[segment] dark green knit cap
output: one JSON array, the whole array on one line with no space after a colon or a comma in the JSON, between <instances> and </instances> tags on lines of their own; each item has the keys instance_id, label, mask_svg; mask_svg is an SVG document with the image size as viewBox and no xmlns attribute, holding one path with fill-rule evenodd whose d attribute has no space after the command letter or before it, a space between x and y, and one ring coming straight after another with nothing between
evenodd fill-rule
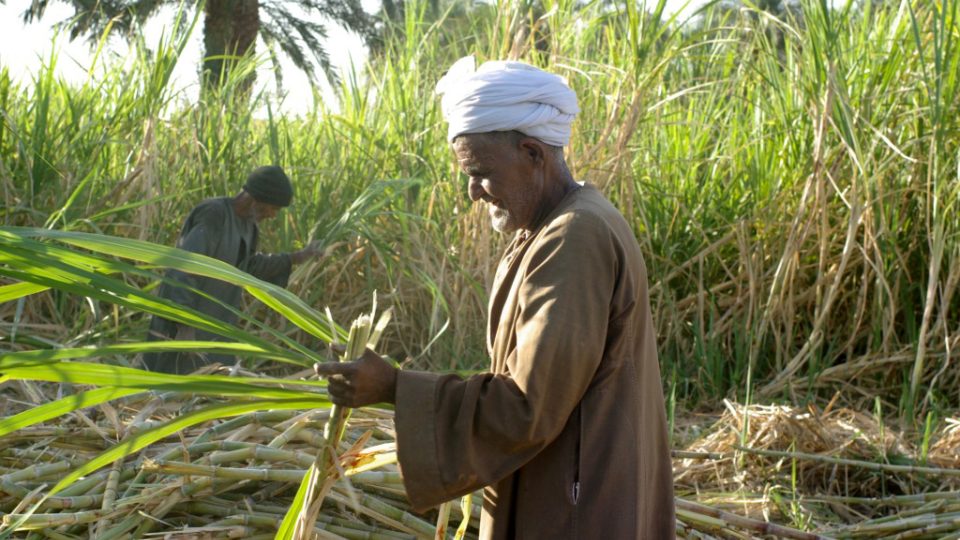
<instances>
[{"instance_id":1,"label":"dark green knit cap","mask_svg":"<svg viewBox=\"0 0 960 540\"><path fill-rule=\"evenodd\" d=\"M293 195L293 188L289 178L279 166L272 165L259 167L249 174L243 188L248 193L260 202L282 207L290 206Z\"/></svg>"}]
</instances>

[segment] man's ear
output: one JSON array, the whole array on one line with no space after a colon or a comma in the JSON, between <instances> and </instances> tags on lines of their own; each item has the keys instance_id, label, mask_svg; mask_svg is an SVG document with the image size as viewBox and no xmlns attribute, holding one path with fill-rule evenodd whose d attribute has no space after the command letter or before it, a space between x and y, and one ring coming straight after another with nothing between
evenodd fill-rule
<instances>
[{"instance_id":1,"label":"man's ear","mask_svg":"<svg viewBox=\"0 0 960 540\"><path fill-rule=\"evenodd\" d=\"M519 141L520 148L524 153L535 165L539 165L545 163L545 149L542 143L536 139L531 137L525 137Z\"/></svg>"}]
</instances>

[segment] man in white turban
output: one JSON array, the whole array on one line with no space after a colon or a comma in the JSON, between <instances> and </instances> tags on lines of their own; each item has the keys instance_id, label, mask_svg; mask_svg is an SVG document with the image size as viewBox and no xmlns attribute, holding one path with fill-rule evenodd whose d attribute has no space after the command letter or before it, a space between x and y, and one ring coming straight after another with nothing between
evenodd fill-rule
<instances>
[{"instance_id":1,"label":"man in white turban","mask_svg":"<svg viewBox=\"0 0 960 540\"><path fill-rule=\"evenodd\" d=\"M577 108L576 96L562 78L519 62L487 62L474 71L472 59L458 61L438 85L453 150L468 181L469 196L488 205L494 228L513 236L499 264L490 295L487 347L492 361L490 372L469 377L406 370L398 371L371 350L354 362L317 364L318 373L329 377L329 391L334 402L353 407L380 402L395 403L398 454L408 498L420 510L483 487L484 491L480 538L672 539L675 535L674 501L664 402L648 295L646 270L637 240L626 220L595 187L574 181L562 155Z\"/></svg>"},{"instance_id":2,"label":"man in white turban","mask_svg":"<svg viewBox=\"0 0 960 540\"><path fill-rule=\"evenodd\" d=\"M514 130L538 139L551 146L564 147L569 143L572 122L579 110L575 93L561 76L543 71L525 63L513 61L493 61L484 63L479 69L474 70L474 56L468 56L455 63L437 85L437 93L442 94L442 113L448 124L448 141L452 143L458 135Z\"/></svg>"}]
</instances>

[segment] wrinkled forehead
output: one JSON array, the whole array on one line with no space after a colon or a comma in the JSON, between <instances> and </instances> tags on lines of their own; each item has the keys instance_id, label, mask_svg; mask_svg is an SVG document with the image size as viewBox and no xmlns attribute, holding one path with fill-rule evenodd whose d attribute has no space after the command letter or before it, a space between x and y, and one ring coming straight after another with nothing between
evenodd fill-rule
<instances>
[{"instance_id":1,"label":"wrinkled forehead","mask_svg":"<svg viewBox=\"0 0 960 540\"><path fill-rule=\"evenodd\" d=\"M484 134L468 134L458 136L451 145L459 165L463 168L485 164L503 156L507 149L507 145L502 141Z\"/></svg>"}]
</instances>

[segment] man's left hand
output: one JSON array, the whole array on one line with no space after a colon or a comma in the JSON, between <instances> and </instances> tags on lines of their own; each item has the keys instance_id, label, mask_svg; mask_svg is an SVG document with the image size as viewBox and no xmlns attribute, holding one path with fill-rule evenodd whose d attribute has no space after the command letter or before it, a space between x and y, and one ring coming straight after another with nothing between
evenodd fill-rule
<instances>
[{"instance_id":1,"label":"man's left hand","mask_svg":"<svg viewBox=\"0 0 960 540\"><path fill-rule=\"evenodd\" d=\"M359 359L349 362L335 362L317 363L314 367L317 375L328 377L328 392L332 401L338 405L356 408L377 403L395 403L398 369L368 348ZM342 346L331 346L337 353L342 353Z\"/></svg>"}]
</instances>

